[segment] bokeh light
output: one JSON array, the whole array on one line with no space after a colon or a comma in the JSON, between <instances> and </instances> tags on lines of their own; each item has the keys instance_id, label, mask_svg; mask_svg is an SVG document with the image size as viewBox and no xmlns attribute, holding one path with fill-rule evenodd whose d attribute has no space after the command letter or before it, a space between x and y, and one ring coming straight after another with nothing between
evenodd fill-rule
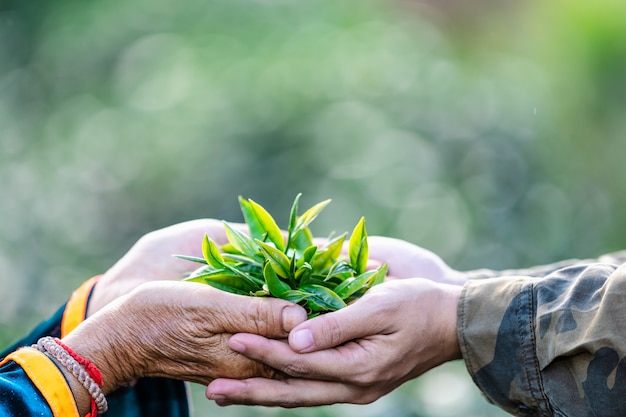
<instances>
[{"instance_id":1,"label":"bokeh light","mask_svg":"<svg viewBox=\"0 0 626 417\"><path fill-rule=\"evenodd\" d=\"M239 221L237 195L256 199L284 224L293 196L302 191L304 206L332 197L333 202L316 221L313 231L321 235L350 230L361 215L366 216L368 232L401 238L435 251L456 269L525 267L575 257L590 257L626 247L623 231L626 196L623 190L626 119L626 3L617 0L529 2L471 2L391 1L193 0L110 0L106 2L11 0L0 5L0 282L2 289L0 341L7 345L55 310L84 279L107 270L143 233L191 218L208 217ZM266 415L271 416L494 416L503 414L482 399L459 363L434 371L370 405L322 407L305 411L236 407L218 410L202 398L202 387L194 387L195 416L210 412L226 416Z\"/></svg>"}]
</instances>

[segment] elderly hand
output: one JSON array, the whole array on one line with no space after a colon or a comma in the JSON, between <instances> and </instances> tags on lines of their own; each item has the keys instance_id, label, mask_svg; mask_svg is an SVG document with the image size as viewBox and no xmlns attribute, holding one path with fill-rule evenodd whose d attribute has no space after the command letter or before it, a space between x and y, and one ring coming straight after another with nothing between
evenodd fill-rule
<instances>
[{"instance_id":1,"label":"elderly hand","mask_svg":"<svg viewBox=\"0 0 626 417\"><path fill-rule=\"evenodd\" d=\"M344 309L311 319L293 329L289 337L289 344L251 334L237 334L230 338L229 346L234 350L279 370L292 377L284 380L273 380L262 378L252 378L244 380L216 379L207 387L207 397L216 401L218 405L245 404L276 405L286 407L310 406L337 403L369 403L384 395L405 382L444 362L461 357L456 334L456 308L461 290L460 286L435 283L425 279L407 279L387 282L372 288L363 297Z\"/></svg>"},{"instance_id":2,"label":"elderly hand","mask_svg":"<svg viewBox=\"0 0 626 417\"><path fill-rule=\"evenodd\" d=\"M464 274L451 268L436 254L428 250L403 240L380 236L370 236L368 240L369 252L370 260L377 264L382 264L386 262L389 264L388 273L388 278L410 278L417 277L426 278L436 282L446 283L458 285L463 285L467 279Z\"/></svg>"},{"instance_id":3,"label":"elderly hand","mask_svg":"<svg viewBox=\"0 0 626 417\"><path fill-rule=\"evenodd\" d=\"M201 244L204 234L208 234L211 239L221 244L227 241L222 222L217 220L209 219L202 219L182 223L151 232L145 235L111 268L100 278L91 295L88 308L88 317L116 298L131 291L142 283L158 280L178 280L193 269L197 268L197 264L173 257L174 253L201 257ZM240 224L231 224L236 227L245 228Z\"/></svg>"},{"instance_id":4,"label":"elderly hand","mask_svg":"<svg viewBox=\"0 0 626 417\"><path fill-rule=\"evenodd\" d=\"M89 318L62 340L80 355L94 362L102 372L105 384L103 391L107 393L137 378L159 376L207 384L217 377L236 378L262 377L271 378L276 376L277 372L269 367L249 359L231 350L227 345L232 333L243 332L259 334L269 338L286 338L292 328L306 319L306 312L300 307L284 300L241 296L227 293L202 284L173 282L147 282L129 294L119 298ZM80 386L73 392L87 394ZM88 406L90 400L88 395L82 404Z\"/></svg>"}]
</instances>

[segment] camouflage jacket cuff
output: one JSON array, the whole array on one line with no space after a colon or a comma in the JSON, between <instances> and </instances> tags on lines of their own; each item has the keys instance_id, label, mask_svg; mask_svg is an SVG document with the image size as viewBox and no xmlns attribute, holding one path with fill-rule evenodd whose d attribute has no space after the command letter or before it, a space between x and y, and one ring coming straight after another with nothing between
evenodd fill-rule
<instances>
[{"instance_id":1,"label":"camouflage jacket cuff","mask_svg":"<svg viewBox=\"0 0 626 417\"><path fill-rule=\"evenodd\" d=\"M541 376L536 350L535 324L533 284L537 280L527 277L505 277L466 282L458 306L458 338L463 358L474 381L488 399L511 414L523 416L528 415L552 415L542 387Z\"/></svg>"},{"instance_id":2,"label":"camouflage jacket cuff","mask_svg":"<svg viewBox=\"0 0 626 417\"><path fill-rule=\"evenodd\" d=\"M558 270L540 279L527 277L507 277L470 281L464 286L458 307L458 338L465 363L475 382L490 400L512 414L524 416L623 416L626 411L623 399L626 394L626 335L623 330L624 304L626 297L626 265L618 266L620 258L605 258L607 263L578 264Z\"/></svg>"}]
</instances>

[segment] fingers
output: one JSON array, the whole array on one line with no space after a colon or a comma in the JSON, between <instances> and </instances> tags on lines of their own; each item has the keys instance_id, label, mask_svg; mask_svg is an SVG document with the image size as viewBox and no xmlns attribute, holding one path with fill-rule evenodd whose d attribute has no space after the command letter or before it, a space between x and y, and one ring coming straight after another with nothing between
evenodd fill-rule
<instances>
[{"instance_id":1,"label":"fingers","mask_svg":"<svg viewBox=\"0 0 626 417\"><path fill-rule=\"evenodd\" d=\"M376 335L343 343L339 347L306 353L298 353L293 351L287 343L251 334L235 334L229 339L228 346L235 351L241 353L251 359L265 364L293 377L350 383L360 386L369 386L376 382L379 377L376 367L390 362L390 358L376 356L384 351L384 342Z\"/></svg>"},{"instance_id":2,"label":"fingers","mask_svg":"<svg viewBox=\"0 0 626 417\"><path fill-rule=\"evenodd\" d=\"M228 333L251 333L276 338L285 338L293 328L307 319L306 311L302 307L284 300L278 299L243 296L226 293L198 283L202 288L203 292L210 292L210 299L207 299L207 307L212 312L211 316L221 324L221 331ZM220 308L224 311L216 313ZM192 283L183 283L187 286Z\"/></svg>"},{"instance_id":3,"label":"fingers","mask_svg":"<svg viewBox=\"0 0 626 417\"><path fill-rule=\"evenodd\" d=\"M380 332L386 327L384 322L374 313L384 306L374 301L365 303L362 299L340 310L322 315L307 321L293 329L289 336L289 344L294 351L302 353L311 352L338 346L348 341L360 338Z\"/></svg>"},{"instance_id":4,"label":"fingers","mask_svg":"<svg viewBox=\"0 0 626 417\"><path fill-rule=\"evenodd\" d=\"M139 359L139 366L132 366L128 373L131 377L146 376L163 376L206 384L216 377L243 378L258 376L274 377L277 371L236 353L228 347L228 340L232 333L240 331L257 332L273 337L286 337L291 328L306 319L306 312L300 307L283 300L259 299L229 294L202 284L171 281L145 283L118 303L117 308L105 309L116 324L113 340L121 342L116 349L122 352L131 351L136 354L126 355ZM110 347L114 342L106 342Z\"/></svg>"},{"instance_id":5,"label":"fingers","mask_svg":"<svg viewBox=\"0 0 626 417\"><path fill-rule=\"evenodd\" d=\"M223 406L236 404L274 406L290 408L298 407L326 405L345 402L364 404L372 402L380 396L372 393L367 393L355 386L334 382L292 379L280 380L272 380L260 378L251 378L246 380L216 379L209 384L206 391L207 398L215 401L218 405Z\"/></svg>"},{"instance_id":6,"label":"fingers","mask_svg":"<svg viewBox=\"0 0 626 417\"><path fill-rule=\"evenodd\" d=\"M430 253L424 249L405 241L398 239L380 236L370 236L368 239L369 254L370 258L381 263L388 262L389 266L388 270L388 274L396 278L405 278L418 276L422 276L420 268L424 265L425 261L429 261L430 257Z\"/></svg>"}]
</instances>

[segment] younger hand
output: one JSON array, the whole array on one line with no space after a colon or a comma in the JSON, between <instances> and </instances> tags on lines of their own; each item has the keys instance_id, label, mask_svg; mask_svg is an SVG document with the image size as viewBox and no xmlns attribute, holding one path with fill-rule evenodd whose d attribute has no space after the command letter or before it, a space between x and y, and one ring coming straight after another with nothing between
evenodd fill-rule
<instances>
[{"instance_id":1,"label":"younger hand","mask_svg":"<svg viewBox=\"0 0 626 417\"><path fill-rule=\"evenodd\" d=\"M462 287L435 283L422 279L408 279L383 283L369 290L361 299L341 310L316 317L299 325L290 333L289 344L251 334L237 334L230 338L229 346L234 350L279 370L291 377L280 381L253 377L245 380L217 379L207 387L207 397L216 401L218 405L249 404L289 407L312 406L339 403L370 403L407 381L446 361L461 357L456 334L456 307Z\"/></svg>"},{"instance_id":2,"label":"younger hand","mask_svg":"<svg viewBox=\"0 0 626 417\"><path fill-rule=\"evenodd\" d=\"M447 283L457 285L463 285L467 279L462 272L455 270L449 266L436 254L426 249L403 240L394 238L379 236L370 236L368 240L369 254L370 260L379 265L387 262L389 266L388 273L388 278L411 278L416 277L425 278L436 282Z\"/></svg>"}]
</instances>

